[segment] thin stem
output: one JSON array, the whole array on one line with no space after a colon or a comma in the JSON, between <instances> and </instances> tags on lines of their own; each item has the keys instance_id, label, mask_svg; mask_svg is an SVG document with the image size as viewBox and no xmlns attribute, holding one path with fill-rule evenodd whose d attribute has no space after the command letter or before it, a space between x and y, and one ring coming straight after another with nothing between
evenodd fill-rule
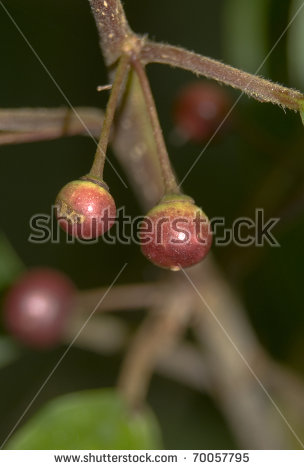
<instances>
[{"instance_id":1,"label":"thin stem","mask_svg":"<svg viewBox=\"0 0 304 470\"><path fill-rule=\"evenodd\" d=\"M150 63L161 63L188 70L198 75L202 75L208 78L214 79L228 85L241 90L259 101L266 102L270 102L297 111L303 109L304 95L298 91L285 87L264 79L258 76L244 72L215 60L189 51L182 48L164 44L159 44L148 40L141 51L141 57L145 64Z\"/></svg>"},{"instance_id":2,"label":"thin stem","mask_svg":"<svg viewBox=\"0 0 304 470\"><path fill-rule=\"evenodd\" d=\"M159 159L162 171L163 180L164 180L165 193L181 194L181 191L175 177L168 154L161 127L159 121L157 112L153 96L145 70L141 63L135 59L132 64L136 72L146 101L147 109L150 119L158 152Z\"/></svg>"},{"instance_id":3,"label":"thin stem","mask_svg":"<svg viewBox=\"0 0 304 470\"><path fill-rule=\"evenodd\" d=\"M91 177L103 180L103 172L106 156L106 150L108 145L110 134L112 124L122 88L129 66L129 55L122 55L118 64L111 92L107 106L101 133L93 163L89 175Z\"/></svg>"}]
</instances>

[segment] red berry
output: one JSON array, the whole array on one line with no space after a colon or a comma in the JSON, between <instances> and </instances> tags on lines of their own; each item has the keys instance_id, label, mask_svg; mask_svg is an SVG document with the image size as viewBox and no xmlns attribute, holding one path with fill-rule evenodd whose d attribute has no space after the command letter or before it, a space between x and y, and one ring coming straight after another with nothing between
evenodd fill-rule
<instances>
[{"instance_id":1,"label":"red berry","mask_svg":"<svg viewBox=\"0 0 304 470\"><path fill-rule=\"evenodd\" d=\"M188 267L198 263L206 256L211 246L212 240L212 235L209 220L202 210L194 204L192 199L186 196L178 195L172 195L164 197L160 203L148 212L140 228L140 237L142 253L153 263L160 267L167 268L173 270L178 270L182 267Z\"/></svg>"},{"instance_id":2,"label":"red berry","mask_svg":"<svg viewBox=\"0 0 304 470\"><path fill-rule=\"evenodd\" d=\"M75 180L65 185L60 191L56 198L57 216L60 226L68 233L83 239L91 239L99 237L113 225L116 217L116 209L114 200L103 183L96 182L92 180Z\"/></svg>"},{"instance_id":3,"label":"red berry","mask_svg":"<svg viewBox=\"0 0 304 470\"><path fill-rule=\"evenodd\" d=\"M9 291L4 303L4 318L7 328L11 334L24 343L32 347L45 348L50 347L59 342L65 326L66 321L71 311L74 299L75 289L71 281L63 274L54 270L46 268L36 268L25 273Z\"/></svg>"},{"instance_id":4,"label":"red berry","mask_svg":"<svg viewBox=\"0 0 304 470\"><path fill-rule=\"evenodd\" d=\"M231 108L231 102L227 93L217 84L201 81L191 83L182 89L179 93L174 104L173 111L173 115L177 129L186 139L190 139L199 142L203 142L209 139L216 131Z\"/></svg>"}]
</instances>

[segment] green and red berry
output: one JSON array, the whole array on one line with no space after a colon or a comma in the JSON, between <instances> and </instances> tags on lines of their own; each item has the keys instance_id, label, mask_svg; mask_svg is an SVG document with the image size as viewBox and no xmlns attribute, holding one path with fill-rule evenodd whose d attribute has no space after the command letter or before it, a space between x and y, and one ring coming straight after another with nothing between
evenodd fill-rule
<instances>
[{"instance_id":1,"label":"green and red berry","mask_svg":"<svg viewBox=\"0 0 304 470\"><path fill-rule=\"evenodd\" d=\"M115 221L116 215L116 208L114 200L108 190L107 186L103 182L96 180L90 180L85 178L70 182L61 189L56 199L56 215L61 228L71 235L81 239L93 239L98 237L111 228Z\"/></svg>"},{"instance_id":2,"label":"green and red berry","mask_svg":"<svg viewBox=\"0 0 304 470\"><path fill-rule=\"evenodd\" d=\"M158 205L151 209L145 217L141 225L140 232L141 251L151 262L160 267L175 270L182 268L189 267L198 263L205 258L210 249L212 242L212 234L209 220L203 211L199 207L195 205L192 199L183 195L166 195Z\"/></svg>"}]
</instances>

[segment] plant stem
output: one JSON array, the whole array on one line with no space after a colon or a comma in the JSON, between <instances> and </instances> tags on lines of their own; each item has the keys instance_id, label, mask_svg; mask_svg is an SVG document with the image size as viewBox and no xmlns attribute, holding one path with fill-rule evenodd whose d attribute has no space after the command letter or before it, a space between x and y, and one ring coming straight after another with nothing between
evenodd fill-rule
<instances>
[{"instance_id":1,"label":"plant stem","mask_svg":"<svg viewBox=\"0 0 304 470\"><path fill-rule=\"evenodd\" d=\"M118 388L122 395L127 401L131 408L136 408L144 403L152 375L157 364L179 341L184 332L189 320L189 312L192 305L191 301L192 295L188 290L188 294L182 289L177 293L175 288L173 292L167 291L166 299L163 303L162 307L152 310L139 327L125 356L118 381Z\"/></svg>"},{"instance_id":2,"label":"plant stem","mask_svg":"<svg viewBox=\"0 0 304 470\"><path fill-rule=\"evenodd\" d=\"M129 56L125 55L122 55L119 61L116 72L111 92L105 113L105 116L100 137L92 166L88 176L94 178L103 180L103 172L106 155L106 150L108 145L111 128L121 91L129 66Z\"/></svg>"},{"instance_id":3,"label":"plant stem","mask_svg":"<svg viewBox=\"0 0 304 470\"><path fill-rule=\"evenodd\" d=\"M301 110L303 106L304 95L298 91L285 87L264 79L256 75L250 74L237 69L210 58L194 53L182 48L169 45L156 43L148 40L141 51L141 57L145 64L152 63L161 63L188 70L198 75L202 75L208 78L214 79L223 83L239 89L261 102L270 102L297 111Z\"/></svg>"},{"instance_id":4,"label":"plant stem","mask_svg":"<svg viewBox=\"0 0 304 470\"><path fill-rule=\"evenodd\" d=\"M100 39L100 44L107 67L113 65L118 59L120 57L123 45L127 38L134 35L130 29L120 0L89 0L92 12L94 16Z\"/></svg>"},{"instance_id":5,"label":"plant stem","mask_svg":"<svg viewBox=\"0 0 304 470\"><path fill-rule=\"evenodd\" d=\"M56 139L64 136L83 135L91 135L97 138L100 134L105 113L99 109L95 108L80 107L74 108L74 113L71 109L62 107L63 108L49 108L51 109L38 108L0 109L0 145L13 144L28 142L35 142Z\"/></svg>"},{"instance_id":6,"label":"plant stem","mask_svg":"<svg viewBox=\"0 0 304 470\"><path fill-rule=\"evenodd\" d=\"M143 65L136 58L132 63L133 67L136 72L146 101L147 109L150 119L158 152L158 155L161 167L165 190L165 194L180 194L181 192L172 168L163 136L154 100L148 79Z\"/></svg>"}]
</instances>

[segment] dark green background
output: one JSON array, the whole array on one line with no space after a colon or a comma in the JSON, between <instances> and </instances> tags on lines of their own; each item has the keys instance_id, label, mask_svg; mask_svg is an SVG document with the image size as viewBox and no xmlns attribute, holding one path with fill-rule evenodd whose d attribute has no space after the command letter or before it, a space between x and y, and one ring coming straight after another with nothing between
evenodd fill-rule
<instances>
[{"instance_id":1,"label":"dark green background","mask_svg":"<svg viewBox=\"0 0 304 470\"><path fill-rule=\"evenodd\" d=\"M303 187L303 130L299 117L291 112L284 113L278 108L243 97L233 113L230 132L212 143L184 184L184 190L193 196L210 217L225 216L228 224L238 215L251 216L255 207L273 207L268 215L288 214L281 221L276 232L281 248L259 248L252 254L251 249L215 248L214 253L245 304L260 340L273 356L303 373L303 337L304 331L303 308L303 254L304 220L301 207ZM129 265L120 278L119 283L157 279L161 273L142 257L137 246L80 245L28 244L29 219L34 213L47 212L58 191L66 182L87 172L94 152L94 143L87 137L74 137L50 142L0 147L0 181L1 227L26 266L48 265L68 273L80 289L109 284L126 261ZM104 107L108 93L96 93L96 86L107 82L107 75L100 54L95 26L86 0L35 0L3 2L73 106L91 106ZM125 9L131 25L136 32L149 33L151 38L176 44L224 61L230 61L233 54L227 47L226 1L190 0L125 0ZM219 412L208 396L200 395L178 384L156 376L152 382L149 400L161 423L166 448L238 448ZM67 104L4 11L0 7L0 107L53 107ZM58 348L52 351L39 353L24 349L18 360L0 370L0 441L5 437L60 356L64 349ZM102 357L73 347L35 403L29 415L45 401L62 393L115 383L121 357ZM191 74L155 64L148 69L172 162L181 179L203 147L189 143L181 147L174 146L170 138L173 125L171 115L172 102L179 87L193 78ZM287 24L289 1L272 0L265 21L267 33L266 53ZM286 36L280 43L266 64L267 77L289 86L294 85L287 68ZM125 189L108 164L105 176L118 206L126 206L129 214L136 215L142 212L131 188ZM273 170L280 167L274 187L267 185L261 197L256 196ZM298 200L296 216L289 208L291 200ZM238 96L238 92L227 89L233 100ZM110 154L111 161L122 172L114 156Z\"/></svg>"}]
</instances>

